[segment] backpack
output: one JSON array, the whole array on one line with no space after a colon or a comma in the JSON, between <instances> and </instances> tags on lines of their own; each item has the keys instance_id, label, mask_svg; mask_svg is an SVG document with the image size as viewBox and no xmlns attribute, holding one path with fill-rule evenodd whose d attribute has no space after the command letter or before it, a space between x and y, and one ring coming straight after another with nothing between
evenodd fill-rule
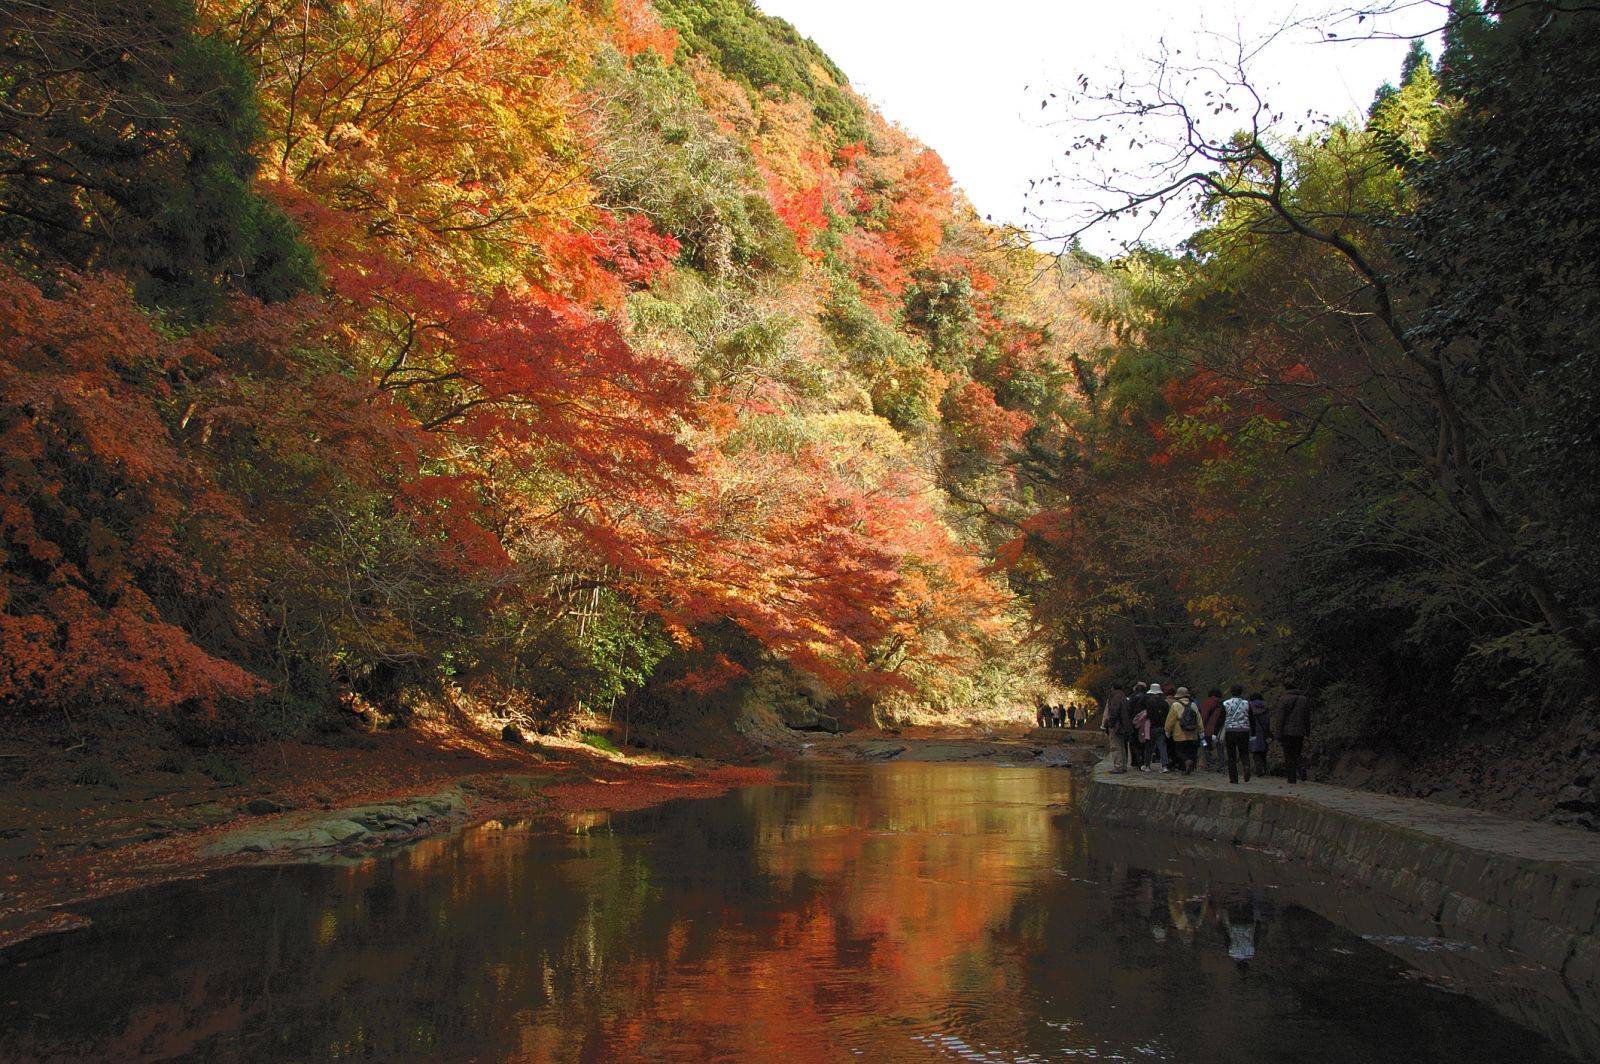
<instances>
[{"instance_id":1,"label":"backpack","mask_svg":"<svg viewBox=\"0 0 1600 1064\"><path fill-rule=\"evenodd\" d=\"M1179 727L1186 732L1192 732L1198 730L1200 723L1199 713L1192 700L1185 700L1185 706L1179 718Z\"/></svg>"}]
</instances>

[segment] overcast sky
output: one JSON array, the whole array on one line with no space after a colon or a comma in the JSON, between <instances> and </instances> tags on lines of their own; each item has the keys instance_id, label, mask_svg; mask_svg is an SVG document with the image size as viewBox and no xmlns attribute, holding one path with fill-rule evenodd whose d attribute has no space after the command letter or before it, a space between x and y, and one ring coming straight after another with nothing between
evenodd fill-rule
<instances>
[{"instance_id":1,"label":"overcast sky","mask_svg":"<svg viewBox=\"0 0 1600 1064\"><path fill-rule=\"evenodd\" d=\"M1329 8L1277 0L985 0L756 0L766 12L787 19L834 58L859 90L888 116L939 152L981 213L1003 222L1023 224L1027 180L1051 173L1061 154L1063 133L1041 123L1041 87L1070 85L1080 73L1091 77L1138 64L1162 38L1191 55L1208 34L1256 39L1289 18ZM1274 108L1294 114L1313 109L1339 116L1364 111L1381 82L1395 79L1408 44L1397 39L1321 44L1304 33L1275 44L1258 60L1257 83L1271 88ZM1108 237L1085 240L1096 251L1110 248Z\"/></svg>"}]
</instances>

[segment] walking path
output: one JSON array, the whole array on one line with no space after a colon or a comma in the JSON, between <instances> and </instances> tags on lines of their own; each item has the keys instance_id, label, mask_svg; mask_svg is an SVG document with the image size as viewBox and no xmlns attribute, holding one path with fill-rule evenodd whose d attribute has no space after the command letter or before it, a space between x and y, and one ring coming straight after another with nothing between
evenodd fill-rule
<instances>
[{"instance_id":1,"label":"walking path","mask_svg":"<svg viewBox=\"0 0 1600 1064\"><path fill-rule=\"evenodd\" d=\"M1249 783L1231 784L1226 775L1197 770L1191 777L1175 773L1142 773L1134 769L1123 775L1111 774L1108 762L1103 761L1095 768L1094 781L1099 785L1204 794L1258 795L1297 802L1430 837L1457 847L1517 861L1553 862L1573 866L1595 877L1596 889L1600 891L1600 833L1504 817L1417 799L1402 798L1319 783L1302 783L1291 787L1280 777L1256 778Z\"/></svg>"}]
</instances>

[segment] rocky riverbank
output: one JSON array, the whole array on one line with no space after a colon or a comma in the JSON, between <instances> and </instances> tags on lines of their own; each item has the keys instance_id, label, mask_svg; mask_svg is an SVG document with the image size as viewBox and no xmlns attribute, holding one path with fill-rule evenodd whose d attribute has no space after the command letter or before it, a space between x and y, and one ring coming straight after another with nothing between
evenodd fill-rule
<instances>
[{"instance_id":1,"label":"rocky riverbank","mask_svg":"<svg viewBox=\"0 0 1600 1064\"><path fill-rule=\"evenodd\" d=\"M490 820L637 809L677 798L709 796L774 777L769 770L696 759L610 754L570 742L502 743L481 735L423 726L398 732L346 736L333 743L268 743L199 752L137 750L121 758L102 756L75 766L69 758L12 757L0 762L12 777L0 791L0 950L44 933L82 925L73 906L119 892L245 863L338 860Z\"/></svg>"},{"instance_id":2,"label":"rocky riverbank","mask_svg":"<svg viewBox=\"0 0 1600 1064\"><path fill-rule=\"evenodd\" d=\"M857 733L809 736L797 752L800 757L875 762L901 761L943 763L984 763L1088 768L1101 758L1105 740L1098 732L1071 729L997 730L986 732L955 728L910 727L888 733Z\"/></svg>"}]
</instances>

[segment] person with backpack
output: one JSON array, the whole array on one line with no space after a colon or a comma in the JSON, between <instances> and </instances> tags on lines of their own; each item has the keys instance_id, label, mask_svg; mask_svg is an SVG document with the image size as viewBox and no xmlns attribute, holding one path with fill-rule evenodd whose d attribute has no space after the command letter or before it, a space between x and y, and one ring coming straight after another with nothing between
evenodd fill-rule
<instances>
[{"instance_id":1,"label":"person with backpack","mask_svg":"<svg viewBox=\"0 0 1600 1064\"><path fill-rule=\"evenodd\" d=\"M1264 777L1268 776L1268 755L1271 739L1270 714L1268 706L1262 693L1256 692L1249 696L1250 714L1250 754L1257 775Z\"/></svg>"},{"instance_id":2,"label":"person with backpack","mask_svg":"<svg viewBox=\"0 0 1600 1064\"><path fill-rule=\"evenodd\" d=\"M1202 742L1205 752L1205 763L1207 771L1222 771L1224 760L1222 745L1223 717L1222 704L1223 700L1221 691L1213 687L1202 702L1200 708L1202 723Z\"/></svg>"},{"instance_id":3,"label":"person with backpack","mask_svg":"<svg viewBox=\"0 0 1600 1064\"><path fill-rule=\"evenodd\" d=\"M1171 772L1171 753L1164 725L1170 710L1171 692L1158 683L1150 683L1145 696L1148 727L1146 758L1151 770L1155 770L1155 763L1159 760L1161 773Z\"/></svg>"},{"instance_id":4,"label":"person with backpack","mask_svg":"<svg viewBox=\"0 0 1600 1064\"><path fill-rule=\"evenodd\" d=\"M1303 763L1303 748L1311 729L1312 702L1309 696L1296 685L1291 684L1277 702L1273 709L1271 724L1272 735L1283 745L1286 762L1286 781L1291 785L1306 781Z\"/></svg>"},{"instance_id":5,"label":"person with backpack","mask_svg":"<svg viewBox=\"0 0 1600 1064\"><path fill-rule=\"evenodd\" d=\"M1134 730L1134 741L1136 745L1135 759L1138 769L1142 772L1150 772L1152 747L1149 685L1141 683L1136 685L1134 695L1130 702L1129 709Z\"/></svg>"},{"instance_id":6,"label":"person with backpack","mask_svg":"<svg viewBox=\"0 0 1600 1064\"><path fill-rule=\"evenodd\" d=\"M1252 774L1249 745L1251 736L1250 713L1250 704L1243 696L1243 687L1235 684L1230 691L1230 697L1223 703L1224 721L1224 739L1228 774L1231 784L1239 784L1240 766L1242 762L1244 782L1250 782Z\"/></svg>"},{"instance_id":7,"label":"person with backpack","mask_svg":"<svg viewBox=\"0 0 1600 1064\"><path fill-rule=\"evenodd\" d=\"M1115 774L1125 774L1128 770L1131 753L1132 724L1129 709L1129 699L1119 683L1114 686L1106 704L1103 727L1109 738L1112 765L1111 772Z\"/></svg>"},{"instance_id":8,"label":"person with backpack","mask_svg":"<svg viewBox=\"0 0 1600 1064\"><path fill-rule=\"evenodd\" d=\"M1180 687L1176 691L1166 719L1164 729L1171 745L1178 768L1184 775L1191 775L1198 761L1198 746L1203 727L1200 709L1191 697L1186 687Z\"/></svg>"}]
</instances>

